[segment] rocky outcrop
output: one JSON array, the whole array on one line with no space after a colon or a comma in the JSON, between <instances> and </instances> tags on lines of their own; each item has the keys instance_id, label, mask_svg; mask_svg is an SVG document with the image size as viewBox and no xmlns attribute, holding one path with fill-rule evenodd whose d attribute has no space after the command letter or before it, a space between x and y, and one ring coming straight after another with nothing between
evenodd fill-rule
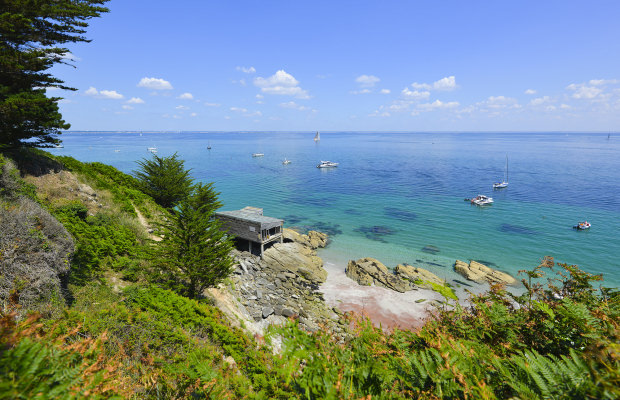
<instances>
[{"instance_id":1,"label":"rocky outcrop","mask_svg":"<svg viewBox=\"0 0 620 400\"><path fill-rule=\"evenodd\" d=\"M308 234L301 234L294 230L288 228L284 228L283 233L284 241L298 243L315 250L319 248L326 247L328 242L328 235L324 233L316 231L309 231Z\"/></svg>"},{"instance_id":2,"label":"rocky outcrop","mask_svg":"<svg viewBox=\"0 0 620 400\"><path fill-rule=\"evenodd\" d=\"M363 258L356 261L350 260L345 271L346 275L361 285L374 285L383 287L403 293L414 288L414 284L391 273L386 266L376 259L370 258Z\"/></svg>"},{"instance_id":3,"label":"rocky outcrop","mask_svg":"<svg viewBox=\"0 0 620 400\"><path fill-rule=\"evenodd\" d=\"M266 250L263 255L263 263L270 269L278 273L284 273L286 272L301 276L312 284L317 285L324 282L327 277L327 272L323 267L323 262L321 258L317 256L315 251L308 247L295 242L289 243L277 243Z\"/></svg>"},{"instance_id":4,"label":"rocky outcrop","mask_svg":"<svg viewBox=\"0 0 620 400\"><path fill-rule=\"evenodd\" d=\"M468 264L457 259L454 266L456 272L469 280L477 282L487 282L495 284L500 284L512 285L516 283L516 279L508 274L488 267L476 261L472 261Z\"/></svg>"},{"instance_id":5,"label":"rocky outcrop","mask_svg":"<svg viewBox=\"0 0 620 400\"><path fill-rule=\"evenodd\" d=\"M445 280L440 278L436 275L425 269L405 264L398 264L395 269L395 275L416 285L420 287L428 289L433 289L431 283L442 285L446 284Z\"/></svg>"},{"instance_id":6,"label":"rocky outcrop","mask_svg":"<svg viewBox=\"0 0 620 400\"><path fill-rule=\"evenodd\" d=\"M325 304L322 293L318 292L319 284L326 280L328 274L323 267L323 262L309 242L302 238L301 241L295 240L275 244L264 251L262 259L247 252L234 251L233 256L236 262L231 279L232 283L225 288L221 288L219 293L212 290L211 297L221 296L224 289L229 292L236 301L226 300L227 307L221 307L233 322L236 319L242 321L244 326L251 332L260 334L268 325L285 323L289 318L297 319L301 327L308 331L317 331L321 325L340 335L344 330L344 319ZM285 230L285 236L295 237L291 230Z\"/></svg>"}]
</instances>

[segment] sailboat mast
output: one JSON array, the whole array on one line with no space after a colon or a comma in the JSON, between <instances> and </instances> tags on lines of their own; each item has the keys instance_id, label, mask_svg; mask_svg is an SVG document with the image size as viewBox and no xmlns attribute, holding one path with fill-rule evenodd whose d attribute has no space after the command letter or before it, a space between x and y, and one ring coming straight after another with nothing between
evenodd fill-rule
<instances>
[{"instance_id":1,"label":"sailboat mast","mask_svg":"<svg viewBox=\"0 0 620 400\"><path fill-rule=\"evenodd\" d=\"M506 154L506 182L508 182L508 158Z\"/></svg>"}]
</instances>

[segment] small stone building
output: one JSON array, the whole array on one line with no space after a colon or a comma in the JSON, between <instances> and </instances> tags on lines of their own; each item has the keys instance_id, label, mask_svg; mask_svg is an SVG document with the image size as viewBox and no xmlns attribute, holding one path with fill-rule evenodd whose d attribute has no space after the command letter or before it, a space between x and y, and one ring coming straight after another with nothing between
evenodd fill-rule
<instances>
[{"instance_id":1,"label":"small stone building","mask_svg":"<svg viewBox=\"0 0 620 400\"><path fill-rule=\"evenodd\" d=\"M254 253L260 246L260 256L262 257L265 245L276 241L283 242L283 220L275 218L269 217L263 215L263 209L249 206L240 210L215 212L215 217L222 222L224 227L228 232L236 237L238 244L241 242L244 248L247 241L247 248L250 253Z\"/></svg>"}]
</instances>

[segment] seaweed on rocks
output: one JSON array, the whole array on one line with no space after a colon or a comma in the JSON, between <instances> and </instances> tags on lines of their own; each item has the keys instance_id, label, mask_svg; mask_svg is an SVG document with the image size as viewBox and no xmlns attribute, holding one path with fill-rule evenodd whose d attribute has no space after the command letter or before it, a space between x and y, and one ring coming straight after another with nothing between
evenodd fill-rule
<instances>
[{"instance_id":1,"label":"seaweed on rocks","mask_svg":"<svg viewBox=\"0 0 620 400\"><path fill-rule=\"evenodd\" d=\"M397 232L393 229L385 226L380 226L376 225L374 226L362 226L358 228L354 229L354 231L360 233L368 239L381 242L386 243L385 236L392 235Z\"/></svg>"},{"instance_id":2,"label":"seaweed on rocks","mask_svg":"<svg viewBox=\"0 0 620 400\"><path fill-rule=\"evenodd\" d=\"M403 221L407 221L411 222L417 219L417 214L409 211L393 207L384 207L384 214L389 217Z\"/></svg>"},{"instance_id":3,"label":"seaweed on rocks","mask_svg":"<svg viewBox=\"0 0 620 400\"><path fill-rule=\"evenodd\" d=\"M290 228L302 234L306 234L310 231L316 231L324 233L331 237L343 233L340 224L331 223L327 222L319 222L321 221L303 225L291 226Z\"/></svg>"},{"instance_id":4,"label":"seaweed on rocks","mask_svg":"<svg viewBox=\"0 0 620 400\"><path fill-rule=\"evenodd\" d=\"M427 245L421 249L421 251L427 253L432 254L436 254L440 252L439 248L435 247L437 246L429 245Z\"/></svg>"},{"instance_id":5,"label":"seaweed on rocks","mask_svg":"<svg viewBox=\"0 0 620 400\"><path fill-rule=\"evenodd\" d=\"M536 235L537 233L536 231L529 228L517 225L513 225L504 223L500 226L499 230L502 232L519 234L526 235Z\"/></svg>"},{"instance_id":6,"label":"seaweed on rocks","mask_svg":"<svg viewBox=\"0 0 620 400\"><path fill-rule=\"evenodd\" d=\"M296 224L304 220L305 218L306 217L295 215L288 215L283 218L287 225L290 224Z\"/></svg>"}]
</instances>

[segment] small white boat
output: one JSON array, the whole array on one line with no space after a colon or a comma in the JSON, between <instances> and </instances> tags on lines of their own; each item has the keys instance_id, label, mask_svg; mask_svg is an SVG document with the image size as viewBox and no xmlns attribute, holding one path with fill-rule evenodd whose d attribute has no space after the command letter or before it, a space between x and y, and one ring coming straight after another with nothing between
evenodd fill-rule
<instances>
[{"instance_id":1,"label":"small white boat","mask_svg":"<svg viewBox=\"0 0 620 400\"><path fill-rule=\"evenodd\" d=\"M114 152L118 153L118 152L122 151L119 149L115 149Z\"/></svg>"},{"instance_id":2,"label":"small white boat","mask_svg":"<svg viewBox=\"0 0 620 400\"><path fill-rule=\"evenodd\" d=\"M285 158L285 159L282 163L283 165L287 165L291 163L291 161Z\"/></svg>"},{"instance_id":3,"label":"small white boat","mask_svg":"<svg viewBox=\"0 0 620 400\"><path fill-rule=\"evenodd\" d=\"M264 153L254 153L253 152L252 157L263 157L264 155Z\"/></svg>"},{"instance_id":4,"label":"small white boat","mask_svg":"<svg viewBox=\"0 0 620 400\"><path fill-rule=\"evenodd\" d=\"M314 136L314 141L316 142L320 141L320 135L318 131L317 130L315 137Z\"/></svg>"},{"instance_id":5,"label":"small white boat","mask_svg":"<svg viewBox=\"0 0 620 400\"><path fill-rule=\"evenodd\" d=\"M328 161L321 161L321 163L317 165L317 168L331 168L336 167L340 164L339 163Z\"/></svg>"},{"instance_id":6,"label":"small white boat","mask_svg":"<svg viewBox=\"0 0 620 400\"><path fill-rule=\"evenodd\" d=\"M473 204L480 206L490 205L493 203L493 199L490 197L483 195L479 195L469 201Z\"/></svg>"},{"instance_id":7,"label":"small white boat","mask_svg":"<svg viewBox=\"0 0 620 400\"><path fill-rule=\"evenodd\" d=\"M584 222L580 222L576 225L572 227L575 229L580 230L586 230L590 228L591 226L591 224L587 221L582 221Z\"/></svg>"},{"instance_id":8,"label":"small white boat","mask_svg":"<svg viewBox=\"0 0 620 400\"><path fill-rule=\"evenodd\" d=\"M147 150L148 151L154 154L158 153L157 152L157 148L155 147L148 147Z\"/></svg>"},{"instance_id":9,"label":"small white boat","mask_svg":"<svg viewBox=\"0 0 620 400\"><path fill-rule=\"evenodd\" d=\"M501 182L497 182L493 184L493 188L495 189L499 189L507 187L509 183L508 182L508 158L506 155L506 162L505 177L503 181Z\"/></svg>"}]
</instances>

